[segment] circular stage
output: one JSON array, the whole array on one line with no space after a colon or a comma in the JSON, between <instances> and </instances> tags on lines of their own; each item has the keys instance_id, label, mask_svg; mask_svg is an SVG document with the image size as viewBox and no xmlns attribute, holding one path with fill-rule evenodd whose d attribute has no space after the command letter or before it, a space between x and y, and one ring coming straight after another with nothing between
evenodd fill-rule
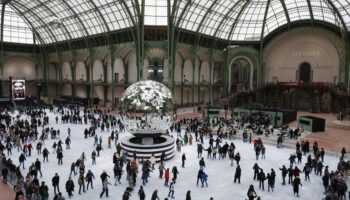
<instances>
[{"instance_id":1,"label":"circular stage","mask_svg":"<svg viewBox=\"0 0 350 200\"><path fill-rule=\"evenodd\" d=\"M162 135L157 138L154 138L154 144L146 145L147 144L142 144L142 139L135 137L127 137L123 138L121 142L121 146L124 151L128 152L128 159L131 159L133 156L135 152L137 157L138 158L142 158L146 160L150 158L153 153L156 159L156 162L160 162L160 158L162 153L164 152L165 154L165 160L169 160L173 158L175 154L175 142L174 138L171 137L166 135Z\"/></svg>"}]
</instances>

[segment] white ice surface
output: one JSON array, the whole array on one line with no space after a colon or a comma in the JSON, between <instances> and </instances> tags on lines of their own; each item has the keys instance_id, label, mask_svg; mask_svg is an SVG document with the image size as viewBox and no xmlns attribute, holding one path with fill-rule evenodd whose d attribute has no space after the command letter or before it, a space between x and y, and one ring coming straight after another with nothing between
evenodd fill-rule
<instances>
[{"instance_id":1,"label":"white ice surface","mask_svg":"<svg viewBox=\"0 0 350 200\"><path fill-rule=\"evenodd\" d=\"M297 199L320 200L324 197L321 176L316 176L313 172L310 176L311 182L304 182L304 174L301 174L303 187L300 188L300 197L294 196L292 186L287 184L285 187L281 185L282 180L279 168L283 165L289 166L288 156L295 151L291 149L278 149L274 146L266 145L266 159L258 161L259 166L264 169L266 175L273 167L277 173L275 188L275 192L267 192L267 181L265 181L265 191L260 190L257 182L253 180L253 172L252 168L255 162L255 153L253 149L253 144L244 143L240 140L234 140L236 147L236 152L240 152L241 156L241 161L240 163L242 170L241 184L233 183L236 164L231 168L229 158L222 160L213 160L205 159L206 165L205 171L208 175L208 181L209 187L196 187L197 174L199 167L196 149L196 144L184 146L181 153L176 152L175 158L170 161L166 162L166 166L171 170L173 166L177 166L179 170L179 174L175 188L175 199L185 199L186 191L191 190L192 199L197 200L209 200L210 196L217 200L242 200L247 198L246 194L250 184L253 184L257 193L264 200L288 200ZM63 145L63 166L57 164L56 154L52 154L52 143L55 141L50 139L46 141L44 147L48 148L50 152L48 163L42 163L43 178L39 178L39 182L44 181L48 184L50 192L49 200L53 198L53 188L50 181L56 172L60 177L60 188L63 195L68 199L68 196L65 190L65 182L67 181L70 171L70 165L79 158L83 151L87 157L86 166L86 171L90 169L95 174L94 186L93 190L89 189L86 193L78 194L77 175L72 177L75 183L75 191L72 200L94 200L99 199L99 195L102 190L100 175L104 169L111 177L110 181L112 184L109 188L109 199L120 200L127 185L126 177L126 173L123 172L122 180L122 185L114 186L112 155L116 148L107 149L107 139L111 132L97 132L98 136L102 135L103 139L102 145L104 149L97 158L97 165L92 165L91 160L91 153L94 148L94 138L84 139L83 130L90 125L80 125L55 123L54 114L47 111L50 118L50 122L49 127L59 128L61 132L61 138L63 143L67 135L67 128L71 127L71 150L65 150L65 145ZM158 165L157 163L154 172L152 173L148 183L144 188L146 193L146 199L150 199L152 192L157 188L160 199L164 199L168 193L168 188L164 186L164 179L158 179ZM32 156L27 158L25 163L26 169L21 171L24 176L27 174L29 165L39 157L42 162L42 155L38 156L35 149L37 143L34 142ZM336 169L338 158L329 156L325 156L325 164L330 166L330 171ZM139 186L142 184L141 171L138 175L135 189L131 197L132 200L139 199L137 193ZM18 165L18 158L20 154L17 150L13 150L12 160ZM186 155L187 159L185 168L181 168L181 157L184 152ZM208 147L208 140L206 137L204 146ZM126 133L120 134L120 138L126 136ZM207 153L205 151L202 155L206 158ZM304 164L296 166L302 169ZM302 162L306 161L305 155ZM38 129L39 133L41 133L41 128ZM104 195L103 199L107 199Z\"/></svg>"}]
</instances>

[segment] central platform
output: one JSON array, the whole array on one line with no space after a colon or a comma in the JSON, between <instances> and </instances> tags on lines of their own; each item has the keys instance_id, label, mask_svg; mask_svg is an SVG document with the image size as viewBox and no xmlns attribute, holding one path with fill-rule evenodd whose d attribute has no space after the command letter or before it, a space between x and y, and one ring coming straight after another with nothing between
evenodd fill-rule
<instances>
[{"instance_id":1,"label":"central platform","mask_svg":"<svg viewBox=\"0 0 350 200\"><path fill-rule=\"evenodd\" d=\"M156 159L156 162L160 162L160 158L162 153L164 152L165 154L165 160L169 160L173 158L175 154L175 142L174 138L171 137L166 135L161 135L161 136L154 138L153 139L153 144L143 140L142 138L134 137L127 137L123 138L121 142L121 146L124 151L128 152L128 158L126 158L130 160L133 156L135 152L137 158L143 158L144 160L148 160L151 156L153 153Z\"/></svg>"}]
</instances>

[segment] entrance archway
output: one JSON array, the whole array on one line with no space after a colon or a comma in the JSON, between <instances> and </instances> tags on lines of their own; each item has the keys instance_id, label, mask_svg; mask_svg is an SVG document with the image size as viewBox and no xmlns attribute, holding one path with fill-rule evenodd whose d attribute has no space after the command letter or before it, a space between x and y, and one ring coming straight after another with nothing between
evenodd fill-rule
<instances>
[{"instance_id":1,"label":"entrance archway","mask_svg":"<svg viewBox=\"0 0 350 200\"><path fill-rule=\"evenodd\" d=\"M254 73L252 61L245 57L238 57L233 60L229 66L229 90L232 91L236 91L244 89L242 88L238 88L236 87L241 87L252 88L254 79Z\"/></svg>"},{"instance_id":2,"label":"entrance archway","mask_svg":"<svg viewBox=\"0 0 350 200\"><path fill-rule=\"evenodd\" d=\"M148 68L148 75L149 73L148 79L157 81L162 82L163 80L163 69L164 67L162 63L158 61L154 61L152 64L151 62Z\"/></svg>"},{"instance_id":3,"label":"entrance archway","mask_svg":"<svg viewBox=\"0 0 350 200\"><path fill-rule=\"evenodd\" d=\"M303 62L299 67L299 81L305 83L310 83L311 81L311 67L310 63L306 62Z\"/></svg>"}]
</instances>

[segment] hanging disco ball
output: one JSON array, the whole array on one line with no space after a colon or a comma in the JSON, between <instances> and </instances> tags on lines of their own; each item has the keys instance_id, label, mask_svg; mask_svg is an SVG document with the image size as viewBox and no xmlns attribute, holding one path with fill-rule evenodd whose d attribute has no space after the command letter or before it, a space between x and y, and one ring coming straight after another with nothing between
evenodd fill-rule
<instances>
[{"instance_id":1,"label":"hanging disco ball","mask_svg":"<svg viewBox=\"0 0 350 200\"><path fill-rule=\"evenodd\" d=\"M121 99L122 110L124 114L122 117L122 120L128 132L136 136L151 137L155 137L165 133L167 129L171 126L172 122L173 106L173 100L171 91L167 87L161 83L154 81L150 80L146 80L137 82L128 87L124 93Z\"/></svg>"}]
</instances>

